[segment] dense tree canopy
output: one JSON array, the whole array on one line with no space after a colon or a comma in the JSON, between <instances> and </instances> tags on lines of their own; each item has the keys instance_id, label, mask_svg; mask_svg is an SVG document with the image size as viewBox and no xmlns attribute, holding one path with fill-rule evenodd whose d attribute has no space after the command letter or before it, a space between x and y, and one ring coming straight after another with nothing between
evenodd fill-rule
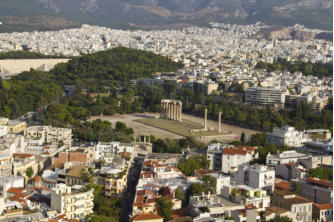
<instances>
[{"instance_id":1,"label":"dense tree canopy","mask_svg":"<svg viewBox=\"0 0 334 222\"><path fill-rule=\"evenodd\" d=\"M308 176L311 177L313 177L321 179L328 180L332 181L333 179L333 168L324 169L322 168L312 168L314 169L310 169L309 172Z\"/></svg>"},{"instance_id":2,"label":"dense tree canopy","mask_svg":"<svg viewBox=\"0 0 334 222\"><path fill-rule=\"evenodd\" d=\"M207 169L209 166L209 160L207 160L206 155L197 155L197 156L186 158L180 160L177 167L187 176L191 176L194 175L195 170L202 169L200 168Z\"/></svg>"},{"instance_id":3,"label":"dense tree canopy","mask_svg":"<svg viewBox=\"0 0 334 222\"><path fill-rule=\"evenodd\" d=\"M99 184L90 184L89 186L90 188L94 188L94 213L87 216L86 216L85 220L89 222L98 222L107 221L114 222L119 221L121 206L122 208L122 201L120 197L114 197L110 198L105 196L101 193L103 187Z\"/></svg>"},{"instance_id":4,"label":"dense tree canopy","mask_svg":"<svg viewBox=\"0 0 334 222\"><path fill-rule=\"evenodd\" d=\"M86 55L72 59L66 64L60 64L55 67L52 72L59 74L61 74L58 76L63 78L63 82L68 83L74 80L113 80L122 82L126 82L132 79L136 79L144 77L151 77L153 73L158 72L175 71L183 66L181 64L173 62L167 58L147 51L126 48L124 47L119 47L108 50Z\"/></svg>"},{"instance_id":5,"label":"dense tree canopy","mask_svg":"<svg viewBox=\"0 0 334 222\"><path fill-rule=\"evenodd\" d=\"M64 56L48 55L43 54L35 52L25 51L10 51L6 52L0 53L0 59L35 59L52 58L65 58Z\"/></svg>"},{"instance_id":6,"label":"dense tree canopy","mask_svg":"<svg viewBox=\"0 0 334 222\"><path fill-rule=\"evenodd\" d=\"M165 219L165 221L172 219L172 211L173 203L170 198L166 197L162 197L158 199L157 200L157 204L156 202L158 214Z\"/></svg>"}]
</instances>

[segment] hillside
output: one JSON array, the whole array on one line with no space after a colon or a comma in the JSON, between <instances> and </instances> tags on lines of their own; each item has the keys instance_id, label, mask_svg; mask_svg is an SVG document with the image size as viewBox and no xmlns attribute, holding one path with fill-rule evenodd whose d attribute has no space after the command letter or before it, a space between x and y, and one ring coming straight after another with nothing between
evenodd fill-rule
<instances>
[{"instance_id":1,"label":"hillside","mask_svg":"<svg viewBox=\"0 0 334 222\"><path fill-rule=\"evenodd\" d=\"M29 111L36 110L60 98L66 85L64 84L75 85L84 89L98 87L102 88L107 87L115 88L115 86L125 84L128 80L143 77L150 77L152 72L163 71L174 71L183 65L175 63L165 57L144 51L125 48L121 47L75 58L66 63L58 64L54 69L49 72L44 72L32 70L18 75L9 80L2 80L0 83L0 115L15 118Z\"/></svg>"},{"instance_id":2,"label":"hillside","mask_svg":"<svg viewBox=\"0 0 334 222\"><path fill-rule=\"evenodd\" d=\"M26 24L29 29L33 28L38 29L58 29L62 27L69 27L84 23L122 28L182 27L187 24L200 24L204 25L209 22L250 23L261 21L268 24L291 25L298 23L313 28L332 29L333 4L331 0L324 0L320 1L314 0L282 0L280 1L272 0L167 0L61 0L2 0L0 3L0 20L4 23L0 27L0 31L22 29L22 25ZM39 15L50 16L55 19L39 19Z\"/></svg>"},{"instance_id":3,"label":"hillside","mask_svg":"<svg viewBox=\"0 0 334 222\"><path fill-rule=\"evenodd\" d=\"M120 82L125 82L132 79L136 79L146 77L151 77L153 72L162 72L175 71L183 66L182 64L176 63L165 57L147 51L118 47L110 50L102 51L92 54L84 55L80 57L76 57L68 62L67 64L59 64L51 71L56 74L62 81L85 80L95 81L104 80L110 80Z\"/></svg>"},{"instance_id":4,"label":"hillside","mask_svg":"<svg viewBox=\"0 0 334 222\"><path fill-rule=\"evenodd\" d=\"M316 32L308 30L302 30L304 31L299 30L295 30L291 27L279 26L273 26L268 28L264 29L257 33L252 37L260 39L264 38L267 39L297 39L301 40L312 39L322 39L330 41L332 41L333 37L333 33L331 32Z\"/></svg>"}]
</instances>

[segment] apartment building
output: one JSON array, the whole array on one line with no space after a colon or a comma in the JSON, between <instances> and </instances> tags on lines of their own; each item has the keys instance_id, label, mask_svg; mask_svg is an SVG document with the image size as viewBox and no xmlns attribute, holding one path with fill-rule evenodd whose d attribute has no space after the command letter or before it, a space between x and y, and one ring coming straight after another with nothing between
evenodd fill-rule
<instances>
[{"instance_id":1,"label":"apartment building","mask_svg":"<svg viewBox=\"0 0 334 222\"><path fill-rule=\"evenodd\" d=\"M269 193L273 192L274 188L275 178L275 171L273 168L263 165L256 164L254 165L239 165L238 167L238 171L235 173L234 178L235 182L240 185L244 184L255 188L260 188L265 190Z\"/></svg>"},{"instance_id":2,"label":"apartment building","mask_svg":"<svg viewBox=\"0 0 334 222\"><path fill-rule=\"evenodd\" d=\"M3 137L7 135L7 126L5 125L0 125L0 137Z\"/></svg>"},{"instance_id":3,"label":"apartment building","mask_svg":"<svg viewBox=\"0 0 334 222\"><path fill-rule=\"evenodd\" d=\"M10 155L2 155L1 153L0 158L0 173L3 175L9 175L11 174L12 166L12 156Z\"/></svg>"},{"instance_id":4,"label":"apartment building","mask_svg":"<svg viewBox=\"0 0 334 222\"><path fill-rule=\"evenodd\" d=\"M259 213L257 208L252 205L247 205L246 204L245 209L241 209L232 211L231 215L235 222L256 222L260 221L261 217Z\"/></svg>"},{"instance_id":5,"label":"apartment building","mask_svg":"<svg viewBox=\"0 0 334 222\"><path fill-rule=\"evenodd\" d=\"M305 178L307 179L299 180L293 180L294 183L298 183L300 187L300 195L316 203L323 204L333 204L333 185L332 181L329 181L316 178Z\"/></svg>"},{"instance_id":6,"label":"apartment building","mask_svg":"<svg viewBox=\"0 0 334 222\"><path fill-rule=\"evenodd\" d=\"M296 221L299 222L311 222L312 220L312 201L297 195L287 190L283 190L275 189L275 190L272 197L272 205L285 209L292 212L296 214Z\"/></svg>"},{"instance_id":7,"label":"apartment building","mask_svg":"<svg viewBox=\"0 0 334 222\"><path fill-rule=\"evenodd\" d=\"M266 158L266 165L271 166L275 166L279 164L294 163L300 160L304 159L308 159L310 157L306 154L296 152L298 151L292 150L290 151L286 151L281 153L275 154L268 153L267 157Z\"/></svg>"},{"instance_id":8,"label":"apartment building","mask_svg":"<svg viewBox=\"0 0 334 222\"><path fill-rule=\"evenodd\" d=\"M328 140L332 138L331 132L327 129L310 129L308 130L304 130L303 135L303 137L305 137L313 141L321 141Z\"/></svg>"},{"instance_id":9,"label":"apartment building","mask_svg":"<svg viewBox=\"0 0 334 222\"><path fill-rule=\"evenodd\" d=\"M227 199L231 199L233 201L232 202L244 205L248 205L252 204L254 206L259 210L257 211L265 211L265 208L270 206L270 197L265 190L257 188L255 188L245 185L231 185L227 186L224 186L222 192L222 196Z\"/></svg>"},{"instance_id":10,"label":"apartment building","mask_svg":"<svg viewBox=\"0 0 334 222\"><path fill-rule=\"evenodd\" d=\"M274 206L273 206L266 208L264 215L265 221L269 221L273 219L278 216L281 217L287 217L291 219L294 222L296 221L296 214L289 211L285 209Z\"/></svg>"},{"instance_id":11,"label":"apartment building","mask_svg":"<svg viewBox=\"0 0 334 222\"><path fill-rule=\"evenodd\" d=\"M76 185L71 187L64 184L57 184L56 187L51 190L51 209L55 210L61 214L65 214L68 219L84 219L84 217L92 213L93 213L93 207L94 205L93 200L94 196L93 195L94 189L89 189L82 187L84 186Z\"/></svg>"},{"instance_id":12,"label":"apartment building","mask_svg":"<svg viewBox=\"0 0 334 222\"><path fill-rule=\"evenodd\" d=\"M253 158L254 152L255 154L255 149L252 147L243 146L223 145L219 143L215 143L217 144L211 144L208 146L207 153L207 159L210 160L210 164L209 168L212 169L226 173L231 173L236 171L239 165L245 164L250 162Z\"/></svg>"},{"instance_id":13,"label":"apartment building","mask_svg":"<svg viewBox=\"0 0 334 222\"><path fill-rule=\"evenodd\" d=\"M19 133L23 132L26 128L27 126L26 122L15 120L8 120L7 125L7 133Z\"/></svg>"},{"instance_id":14,"label":"apartment building","mask_svg":"<svg viewBox=\"0 0 334 222\"><path fill-rule=\"evenodd\" d=\"M194 91L208 95L214 94L213 93L218 91L218 88L219 84L209 79L207 79L203 82L196 82L193 84L194 88Z\"/></svg>"},{"instance_id":15,"label":"apartment building","mask_svg":"<svg viewBox=\"0 0 334 222\"><path fill-rule=\"evenodd\" d=\"M130 143L111 142L98 142L100 143L96 144L94 149L95 151L95 159L97 160L102 158L109 154L117 154L123 152L127 152L132 154L134 151L134 145Z\"/></svg>"},{"instance_id":16,"label":"apartment building","mask_svg":"<svg viewBox=\"0 0 334 222\"><path fill-rule=\"evenodd\" d=\"M31 139L42 138L43 143L52 144L58 144L62 142L65 146L69 148L71 146L72 138L72 129L63 128L59 128L50 126L31 126L24 131L24 135L27 139Z\"/></svg>"},{"instance_id":17,"label":"apartment building","mask_svg":"<svg viewBox=\"0 0 334 222\"><path fill-rule=\"evenodd\" d=\"M292 179L301 179L306 178L308 172L307 169L303 168L305 167L297 162L296 163L292 163L278 164L275 169L276 176L278 176L283 179L288 181Z\"/></svg>"},{"instance_id":18,"label":"apartment building","mask_svg":"<svg viewBox=\"0 0 334 222\"><path fill-rule=\"evenodd\" d=\"M1 192L6 199L7 195L7 190L10 188L20 188L24 187L24 177L18 176L6 175L8 176L2 175L0 175L0 194Z\"/></svg>"},{"instance_id":19,"label":"apartment building","mask_svg":"<svg viewBox=\"0 0 334 222\"><path fill-rule=\"evenodd\" d=\"M284 145L292 147L301 147L302 145L302 141L303 133L296 130L295 129L294 127L286 126L281 127L283 128L279 128L277 127L273 128L272 132L267 133L267 142L272 143L278 146L282 146Z\"/></svg>"},{"instance_id":20,"label":"apartment building","mask_svg":"<svg viewBox=\"0 0 334 222\"><path fill-rule=\"evenodd\" d=\"M14 153L13 156L13 175L22 176L24 176L27 180L28 178L26 174L26 170L31 167L33 169L34 175L37 174L38 168L38 164L36 160L36 158L33 154L19 153Z\"/></svg>"},{"instance_id":21,"label":"apartment building","mask_svg":"<svg viewBox=\"0 0 334 222\"><path fill-rule=\"evenodd\" d=\"M285 98L285 93L283 90L276 88L271 88L253 87L249 87L245 92L245 103L247 104L260 105L264 105L264 106L268 105L272 105L278 108L284 108Z\"/></svg>"},{"instance_id":22,"label":"apartment building","mask_svg":"<svg viewBox=\"0 0 334 222\"><path fill-rule=\"evenodd\" d=\"M115 195L116 194L120 194L126 189L127 181L127 170L126 168L122 170L120 169L112 169L102 170L99 174L98 178L98 182L104 186L104 195L109 196Z\"/></svg>"},{"instance_id":23,"label":"apartment building","mask_svg":"<svg viewBox=\"0 0 334 222\"><path fill-rule=\"evenodd\" d=\"M333 205L331 204L318 204L314 203L313 206L312 210L313 214L312 216L314 221L318 222L327 221L333 221Z\"/></svg>"}]
</instances>

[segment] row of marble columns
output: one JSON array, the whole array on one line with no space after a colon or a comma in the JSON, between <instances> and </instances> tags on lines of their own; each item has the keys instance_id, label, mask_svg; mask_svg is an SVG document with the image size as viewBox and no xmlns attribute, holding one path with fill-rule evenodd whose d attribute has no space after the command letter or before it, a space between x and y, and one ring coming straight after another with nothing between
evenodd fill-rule
<instances>
[{"instance_id":1,"label":"row of marble columns","mask_svg":"<svg viewBox=\"0 0 334 222\"><path fill-rule=\"evenodd\" d=\"M170 119L182 122L182 102L177 100L162 100L161 103L161 118L166 119Z\"/></svg>"}]
</instances>

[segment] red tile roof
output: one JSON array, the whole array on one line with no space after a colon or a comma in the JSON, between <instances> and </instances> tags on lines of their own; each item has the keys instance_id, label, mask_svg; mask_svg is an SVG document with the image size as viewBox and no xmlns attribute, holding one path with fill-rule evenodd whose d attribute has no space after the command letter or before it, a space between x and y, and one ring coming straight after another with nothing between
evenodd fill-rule
<instances>
[{"instance_id":1,"label":"red tile roof","mask_svg":"<svg viewBox=\"0 0 334 222\"><path fill-rule=\"evenodd\" d=\"M278 188L284 190L290 190L290 183L286 181L280 181L282 182L275 183L275 188Z\"/></svg>"},{"instance_id":2,"label":"red tile roof","mask_svg":"<svg viewBox=\"0 0 334 222\"><path fill-rule=\"evenodd\" d=\"M247 152L251 152L255 150L255 148L254 147L244 146L234 146L235 149L244 150L249 151Z\"/></svg>"},{"instance_id":3,"label":"red tile roof","mask_svg":"<svg viewBox=\"0 0 334 222\"><path fill-rule=\"evenodd\" d=\"M42 178L41 177L36 175L33 179L34 182L41 182L42 180Z\"/></svg>"},{"instance_id":4,"label":"red tile roof","mask_svg":"<svg viewBox=\"0 0 334 222\"><path fill-rule=\"evenodd\" d=\"M22 193L24 189L22 188L16 188L12 187L8 189L7 192L12 193Z\"/></svg>"},{"instance_id":5,"label":"red tile roof","mask_svg":"<svg viewBox=\"0 0 334 222\"><path fill-rule=\"evenodd\" d=\"M149 220L159 219L163 219L163 218L156 214L138 214L140 215L136 215L133 217L133 221Z\"/></svg>"},{"instance_id":6,"label":"red tile roof","mask_svg":"<svg viewBox=\"0 0 334 222\"><path fill-rule=\"evenodd\" d=\"M224 149L223 150L223 155L245 155L249 152L243 150L232 148L226 148Z\"/></svg>"},{"instance_id":7,"label":"red tile roof","mask_svg":"<svg viewBox=\"0 0 334 222\"><path fill-rule=\"evenodd\" d=\"M314 184L324 187L329 188L333 188L333 183L331 181L319 179L317 178L307 178L306 181L312 184Z\"/></svg>"},{"instance_id":8,"label":"red tile roof","mask_svg":"<svg viewBox=\"0 0 334 222\"><path fill-rule=\"evenodd\" d=\"M320 210L328 210L333 209L333 205L331 204L318 204L314 203L315 206Z\"/></svg>"},{"instance_id":9,"label":"red tile roof","mask_svg":"<svg viewBox=\"0 0 334 222\"><path fill-rule=\"evenodd\" d=\"M245 206L245 208L246 210L257 209L253 204L249 204Z\"/></svg>"},{"instance_id":10,"label":"red tile roof","mask_svg":"<svg viewBox=\"0 0 334 222\"><path fill-rule=\"evenodd\" d=\"M18 157L16 158L22 158L23 159L28 158L34 156L33 154L19 153L14 153L13 156L14 158Z\"/></svg>"},{"instance_id":11,"label":"red tile roof","mask_svg":"<svg viewBox=\"0 0 334 222\"><path fill-rule=\"evenodd\" d=\"M202 176L203 175L211 173L215 173L217 171L210 169L201 169L203 168L200 169L195 171L196 173Z\"/></svg>"}]
</instances>

